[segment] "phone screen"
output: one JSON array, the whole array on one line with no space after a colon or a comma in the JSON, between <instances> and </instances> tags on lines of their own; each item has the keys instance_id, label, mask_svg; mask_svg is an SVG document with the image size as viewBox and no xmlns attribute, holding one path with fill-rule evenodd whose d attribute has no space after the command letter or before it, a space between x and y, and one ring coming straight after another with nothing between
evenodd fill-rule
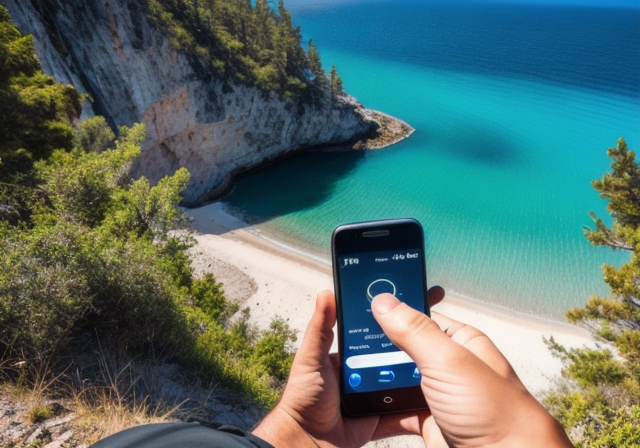
<instances>
[{"instance_id":1,"label":"phone screen","mask_svg":"<svg viewBox=\"0 0 640 448\"><path fill-rule=\"evenodd\" d=\"M351 394L419 386L421 377L416 365L406 353L402 351L391 342L374 319L371 309L371 302L375 296L381 293L390 293L413 308L425 313L424 254L421 247L409 249L359 252L338 256L343 330L342 375L344 394Z\"/></svg>"}]
</instances>

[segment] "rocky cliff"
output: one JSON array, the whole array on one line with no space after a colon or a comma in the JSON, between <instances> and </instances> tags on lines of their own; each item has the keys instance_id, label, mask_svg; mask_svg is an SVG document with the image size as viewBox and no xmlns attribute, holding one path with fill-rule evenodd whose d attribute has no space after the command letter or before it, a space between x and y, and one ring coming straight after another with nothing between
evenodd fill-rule
<instances>
[{"instance_id":1,"label":"rocky cliff","mask_svg":"<svg viewBox=\"0 0 640 448\"><path fill-rule=\"evenodd\" d=\"M234 174L263 164L302 148L349 143L375 132L378 126L355 100L347 97L333 98L329 95L312 105L281 99L276 93L268 94L256 88L222 80L194 66L185 55L174 50L162 32L148 20L144 2L128 0L0 0L8 8L15 23L21 31L32 35L45 72L54 76L59 82L71 84L91 98L85 107L84 115L102 114L113 127L143 122L148 130L142 154L134 168L134 175L146 175L153 183L183 166L191 172L192 179L184 195L185 204L196 204L219 194L225 190Z\"/></svg>"}]
</instances>

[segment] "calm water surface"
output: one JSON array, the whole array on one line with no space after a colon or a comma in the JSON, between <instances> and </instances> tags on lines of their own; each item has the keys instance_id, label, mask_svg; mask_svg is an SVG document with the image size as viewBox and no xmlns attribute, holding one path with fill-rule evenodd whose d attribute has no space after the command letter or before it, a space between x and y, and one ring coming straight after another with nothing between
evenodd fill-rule
<instances>
[{"instance_id":1,"label":"calm water surface","mask_svg":"<svg viewBox=\"0 0 640 448\"><path fill-rule=\"evenodd\" d=\"M605 216L605 204L589 184L610 169L606 151L622 136L632 149L640 149L640 9L616 9L494 4L481 2L462 4L402 0L313 2L296 0L286 3L306 38L312 37L327 69L336 64L346 89L368 107L381 110L405 120L417 130L410 138L385 150L349 153L308 152L242 177L225 201L235 210L329 259L330 234L334 227L345 222L408 216L420 220L426 232L429 284L439 283L455 293L529 313L558 319L568 307L583 304L591 294L608 294L599 268L603 262L621 264L627 255L592 247L583 236L583 227L591 225L589 210Z\"/></svg>"}]
</instances>

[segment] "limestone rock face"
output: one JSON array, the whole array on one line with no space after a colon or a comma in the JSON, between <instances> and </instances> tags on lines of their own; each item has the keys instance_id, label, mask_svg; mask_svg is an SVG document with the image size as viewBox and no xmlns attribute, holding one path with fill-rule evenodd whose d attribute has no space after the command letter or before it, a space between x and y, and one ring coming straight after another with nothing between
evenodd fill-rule
<instances>
[{"instance_id":1,"label":"limestone rock face","mask_svg":"<svg viewBox=\"0 0 640 448\"><path fill-rule=\"evenodd\" d=\"M183 166L191 172L191 181L184 194L185 204L195 204L223 193L234 175L303 148L352 142L375 131L378 125L366 118L363 107L350 97L333 98L328 93L312 106L281 98L276 94L217 78L213 74L191 64L187 57L173 49L168 40L147 18L144 2L128 0L0 0L8 8L15 23L24 34L32 34L44 71L63 83L71 84L90 97L83 113L87 116L102 114L113 127L142 122L146 125L147 135L142 154L133 169L136 176L145 175L154 183Z\"/></svg>"}]
</instances>

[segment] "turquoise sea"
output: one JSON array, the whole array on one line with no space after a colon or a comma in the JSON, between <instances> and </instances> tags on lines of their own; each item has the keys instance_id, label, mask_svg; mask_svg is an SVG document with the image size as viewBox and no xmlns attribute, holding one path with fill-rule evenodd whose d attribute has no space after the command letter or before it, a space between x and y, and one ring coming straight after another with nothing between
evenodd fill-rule
<instances>
[{"instance_id":1,"label":"turquoise sea","mask_svg":"<svg viewBox=\"0 0 640 448\"><path fill-rule=\"evenodd\" d=\"M605 262L618 265L628 258L627 254L590 246L582 230L591 224L589 210L606 217L606 204L589 184L610 169L606 151L624 136L631 149L640 150L640 8L583 7L479 1L473 2L435 2L411 0L313 1L292 0L285 2L306 39L313 38L327 70L336 64L346 90L363 104L405 120L417 130L409 139L383 150L363 152L306 152L241 177L224 201L235 210L299 246L328 260L332 228L347 222L396 217L416 217L423 225L426 237L428 281L463 296L544 317L561 318L567 308L583 304L591 294L607 294L600 267Z\"/></svg>"}]
</instances>

